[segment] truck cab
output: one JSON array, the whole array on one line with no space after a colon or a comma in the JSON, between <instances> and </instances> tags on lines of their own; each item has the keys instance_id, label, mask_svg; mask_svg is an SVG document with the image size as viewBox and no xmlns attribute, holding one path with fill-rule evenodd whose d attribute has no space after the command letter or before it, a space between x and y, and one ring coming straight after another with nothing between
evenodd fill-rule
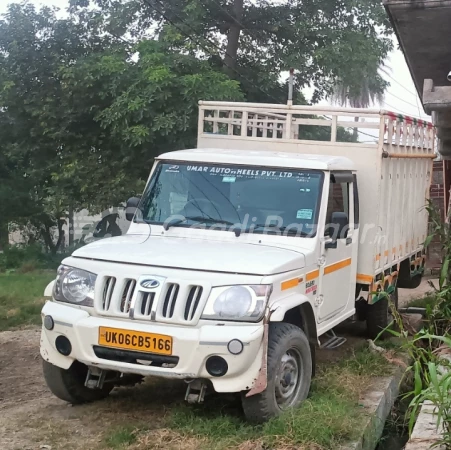
<instances>
[{"instance_id":1,"label":"truck cab","mask_svg":"<svg viewBox=\"0 0 451 450\"><path fill-rule=\"evenodd\" d=\"M368 170L361 174L362 160L354 157L347 147L332 141L310 153L288 146L287 132L296 125L292 108L282 114L266 110L266 120L260 115L253 121L254 108L247 105L237 119L235 105L231 114L200 115L199 148L170 152L157 157L143 195L128 201L127 214L132 223L126 235L98 241L79 249L63 262L47 293L53 298L44 306L41 351L47 384L58 397L73 403L96 400L107 395L115 385L134 382L145 375L186 380L188 401L202 401L206 388L221 392L241 392L244 412L250 421L261 422L303 402L309 392L318 340L337 325L356 314L356 302L366 303L365 318L375 334L388 324L389 309L384 295L374 295L373 289L381 291L396 285L402 261L423 257L421 247L382 264L380 271L374 256L381 244L376 238L380 226L365 228L365 240L361 241L361 210L369 217L369 206L362 203L360 186L369 203L380 194L377 185L370 199ZM417 171L422 174L432 158L422 158ZM258 135L258 128L272 130L271 137ZM368 273L358 273L361 255ZM376 146L377 158L382 160L381 148ZM213 126L204 128L205 117ZM219 137L214 146L204 145ZM283 117L284 128L277 128ZM240 127L238 136L233 127Z\"/></svg>"}]
</instances>

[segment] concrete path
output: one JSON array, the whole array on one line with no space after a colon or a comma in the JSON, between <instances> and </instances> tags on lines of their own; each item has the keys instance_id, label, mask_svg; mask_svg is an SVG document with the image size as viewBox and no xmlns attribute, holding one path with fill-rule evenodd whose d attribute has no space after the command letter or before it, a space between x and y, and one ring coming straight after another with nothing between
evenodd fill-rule
<instances>
[{"instance_id":1,"label":"concrete path","mask_svg":"<svg viewBox=\"0 0 451 450\"><path fill-rule=\"evenodd\" d=\"M416 299L426 297L429 293L433 292L433 289L428 282L432 282L438 288L438 278L425 276L422 281L420 285L417 289L398 289L399 303L399 307L405 307L412 301Z\"/></svg>"}]
</instances>

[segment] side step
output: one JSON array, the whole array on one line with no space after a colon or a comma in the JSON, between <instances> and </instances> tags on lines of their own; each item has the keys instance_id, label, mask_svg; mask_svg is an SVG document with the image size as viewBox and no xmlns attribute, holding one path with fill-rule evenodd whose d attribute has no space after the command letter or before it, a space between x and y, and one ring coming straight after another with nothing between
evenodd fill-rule
<instances>
[{"instance_id":1,"label":"side step","mask_svg":"<svg viewBox=\"0 0 451 450\"><path fill-rule=\"evenodd\" d=\"M322 349L334 349L339 347L344 344L347 340L346 338L337 336L333 330L330 330L324 334L321 338L324 337L325 338L325 342L321 343L320 338L318 338L319 347Z\"/></svg>"},{"instance_id":2,"label":"side step","mask_svg":"<svg viewBox=\"0 0 451 450\"><path fill-rule=\"evenodd\" d=\"M92 389L102 389L104 384L107 371L93 368L88 368L88 372L86 377L85 384L86 387Z\"/></svg>"}]
</instances>

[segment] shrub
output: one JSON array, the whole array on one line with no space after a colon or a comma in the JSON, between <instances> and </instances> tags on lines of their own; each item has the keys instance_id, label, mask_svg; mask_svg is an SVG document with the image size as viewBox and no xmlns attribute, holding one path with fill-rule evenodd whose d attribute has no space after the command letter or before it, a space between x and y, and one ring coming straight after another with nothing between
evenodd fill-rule
<instances>
[{"instance_id":1,"label":"shrub","mask_svg":"<svg viewBox=\"0 0 451 450\"><path fill-rule=\"evenodd\" d=\"M17 245L6 248L3 253L0 254L0 272L4 272L10 270L17 270L23 273L38 269L56 269L62 260L63 259L72 253L68 252L53 254L45 252L39 244L27 245L29 246Z\"/></svg>"}]
</instances>

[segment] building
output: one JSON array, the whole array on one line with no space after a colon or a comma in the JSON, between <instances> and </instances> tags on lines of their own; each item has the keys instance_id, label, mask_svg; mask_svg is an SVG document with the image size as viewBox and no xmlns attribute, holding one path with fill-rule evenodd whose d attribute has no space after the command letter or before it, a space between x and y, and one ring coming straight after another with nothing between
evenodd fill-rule
<instances>
[{"instance_id":1,"label":"building","mask_svg":"<svg viewBox=\"0 0 451 450\"><path fill-rule=\"evenodd\" d=\"M422 102L425 112L432 115L432 120L437 129L438 149L444 161L443 180L445 209L449 203L449 194L451 182L451 42L450 38L451 16L451 0L383 0L385 8L388 14L403 52L419 96Z\"/></svg>"}]
</instances>

